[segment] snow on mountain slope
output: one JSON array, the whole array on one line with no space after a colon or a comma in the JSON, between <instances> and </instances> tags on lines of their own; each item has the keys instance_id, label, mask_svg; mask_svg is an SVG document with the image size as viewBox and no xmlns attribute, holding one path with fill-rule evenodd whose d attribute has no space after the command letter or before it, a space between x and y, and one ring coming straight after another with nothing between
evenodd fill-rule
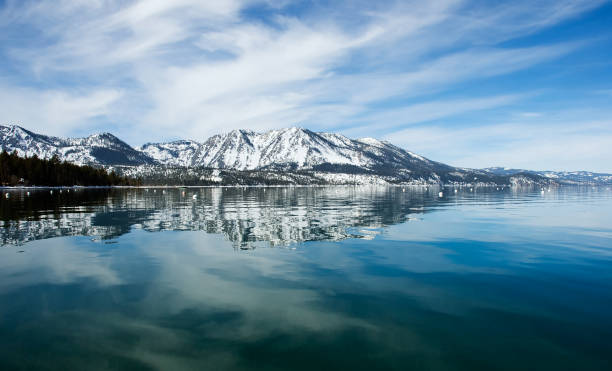
<instances>
[{"instance_id":1,"label":"snow on mountain slope","mask_svg":"<svg viewBox=\"0 0 612 371\"><path fill-rule=\"evenodd\" d=\"M274 130L262 133L245 130L235 130L225 134L216 135L201 144L194 141L181 141L166 143L150 143L138 148L160 164L178 166L196 166L245 170L272 168L295 168L302 169L324 164L349 165L368 168L375 166L382 166L389 160L399 167L408 162L421 162L425 164L432 164L428 160L387 143L372 139L352 140L342 135L329 133L316 133L309 130L294 127L289 129Z\"/></svg>"},{"instance_id":2,"label":"snow on mountain slope","mask_svg":"<svg viewBox=\"0 0 612 371\"><path fill-rule=\"evenodd\" d=\"M15 150L21 155L31 156L35 154L43 158L50 158L56 154L60 159L79 164L87 164L101 166L150 166L224 169L241 171L246 170L311 170L321 173L348 173L427 182L446 181L463 181L469 172L425 159L386 142L370 138L352 140L342 135L330 133L319 133L296 127L259 133L247 130L235 130L228 133L216 135L201 143L195 141L183 140L165 143L149 143L135 149L109 133L97 134L84 138L65 139L36 134L17 126L0 127L0 148L9 151Z\"/></svg>"},{"instance_id":3,"label":"snow on mountain slope","mask_svg":"<svg viewBox=\"0 0 612 371\"><path fill-rule=\"evenodd\" d=\"M236 173L246 170L268 171L278 175L268 175L277 178L282 174L293 173L293 178L305 176L303 171L309 171L315 182L325 181L329 174L339 174L350 175L354 178L367 178L374 182L434 183L455 184L471 183L486 184L508 184L510 176L488 171L458 168L432 161L386 142L370 138L353 140L339 134L314 132L309 130L295 127L259 133L247 130L235 130L228 133L216 135L203 142L184 140L162 143L148 143L136 149L109 133L96 134L83 138L73 138L67 139L37 134L17 126L0 126L0 150L15 151L22 156L37 156L48 159L56 155L61 159L78 164L112 167L132 176L147 174L158 179L168 179L163 175L172 169L181 174L213 168L225 170L231 182L238 182L247 175ZM524 182L548 181L552 178L541 175L533 174L529 176L521 175ZM303 170L300 174L292 170Z\"/></svg>"},{"instance_id":4,"label":"snow on mountain slope","mask_svg":"<svg viewBox=\"0 0 612 371\"><path fill-rule=\"evenodd\" d=\"M483 170L491 174L509 176L519 173L533 174L558 181L568 184L612 184L612 174L601 173L597 173L586 171L538 171L521 169L517 169L498 167L492 167L483 169Z\"/></svg>"},{"instance_id":5,"label":"snow on mountain slope","mask_svg":"<svg viewBox=\"0 0 612 371\"><path fill-rule=\"evenodd\" d=\"M191 140L180 140L166 143L148 143L136 149L142 152L158 163L170 166L188 167L195 166L195 160L201 152L202 148L202 144Z\"/></svg>"},{"instance_id":6,"label":"snow on mountain slope","mask_svg":"<svg viewBox=\"0 0 612 371\"><path fill-rule=\"evenodd\" d=\"M21 156L31 156L36 155L41 158L49 159L56 155L62 160L81 165L141 165L154 163L150 158L141 152L135 150L130 146L113 135L109 133L94 134L85 138L75 138L65 139L37 134L17 126L0 126L0 149L10 152L16 151Z\"/></svg>"}]
</instances>

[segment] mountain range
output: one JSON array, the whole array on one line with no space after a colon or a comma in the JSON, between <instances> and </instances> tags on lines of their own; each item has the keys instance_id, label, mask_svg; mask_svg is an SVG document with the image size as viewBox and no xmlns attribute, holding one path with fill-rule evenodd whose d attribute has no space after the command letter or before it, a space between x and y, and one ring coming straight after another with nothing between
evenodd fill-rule
<instances>
[{"instance_id":1,"label":"mountain range","mask_svg":"<svg viewBox=\"0 0 612 371\"><path fill-rule=\"evenodd\" d=\"M10 152L16 151L21 156L36 156L47 159L57 156L62 160L77 164L103 167L126 175L142 177L147 183L200 185L217 184L310 184L367 183L508 185L513 184L612 183L612 175L583 172L565 173L498 168L478 169L458 168L428 159L384 141L371 138L351 139L339 134L317 132L295 127L259 133L248 130L237 130L213 136L203 142L184 140L161 143L149 143L134 148L110 133L95 134L84 138L61 138L34 133L21 126L0 126L0 149Z\"/></svg>"}]
</instances>

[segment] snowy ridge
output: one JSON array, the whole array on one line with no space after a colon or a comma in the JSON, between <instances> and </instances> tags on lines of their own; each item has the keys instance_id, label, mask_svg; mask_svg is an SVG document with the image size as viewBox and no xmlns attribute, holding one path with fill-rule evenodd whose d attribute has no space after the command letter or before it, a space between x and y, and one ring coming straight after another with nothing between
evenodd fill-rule
<instances>
[{"instance_id":1,"label":"snowy ridge","mask_svg":"<svg viewBox=\"0 0 612 371\"><path fill-rule=\"evenodd\" d=\"M201 167L240 170L285 169L314 169L320 165L347 165L368 169L384 167L392 167L405 170L414 165L421 167L433 167L436 163L388 143L371 138L353 140L339 134L313 132L309 130L295 127L259 133L247 130L235 130L228 133L216 135L201 143L193 140L181 140L163 143L147 143L140 147L133 148L110 133L95 134L84 138L71 138L67 139L36 134L18 126L0 126L0 148L9 152L17 151L20 156L37 156L48 159L54 156L79 165L109 166L126 165L130 166L151 165L178 167Z\"/></svg>"},{"instance_id":2,"label":"snowy ridge","mask_svg":"<svg viewBox=\"0 0 612 371\"><path fill-rule=\"evenodd\" d=\"M61 138L37 134L18 126L0 126L0 150L15 151L21 156L34 156L49 159L55 156L62 160L81 165L90 165L116 170L124 175L142 177L149 183L162 184L176 183L178 178L184 184L347 184L387 184L392 183L415 184L526 184L555 183L560 179L545 173L501 173L493 171L458 168L430 160L389 143L372 138L351 139L339 134L310 131L306 129L294 127L259 133L248 130L235 130L227 133L215 135L203 142L192 140L180 140L162 143L150 143L134 148L109 133L94 134L84 138ZM602 176L588 179L608 179ZM213 169L221 171L212 174Z\"/></svg>"},{"instance_id":3,"label":"snowy ridge","mask_svg":"<svg viewBox=\"0 0 612 371\"><path fill-rule=\"evenodd\" d=\"M22 157L36 155L40 158L49 159L56 155L61 160L63 160L80 165L93 165L97 166L108 165L130 165L153 164L152 160L147 156L133 148L110 133L95 134L84 138L73 138L67 139L43 135L34 133L18 126L0 126L0 149L10 152L16 151Z\"/></svg>"},{"instance_id":4,"label":"snowy ridge","mask_svg":"<svg viewBox=\"0 0 612 371\"><path fill-rule=\"evenodd\" d=\"M148 143L135 149L109 133L95 134L85 138L76 138L66 139L36 134L18 126L0 126L0 147L10 152L16 150L20 156L31 156L35 154L42 158L50 158L56 154L60 159L78 164L103 165L154 165L189 167L206 167L223 169L250 170L276 168L311 169L315 166L323 164L348 165L367 168L392 164L399 167L405 167L406 163L415 162L431 164L429 160L404 150L389 143L370 138L352 140L342 135L329 133L318 133L296 127L259 133L246 130L235 130L225 134L216 135L201 143L191 140L182 140L164 143Z\"/></svg>"},{"instance_id":5,"label":"snowy ridge","mask_svg":"<svg viewBox=\"0 0 612 371\"><path fill-rule=\"evenodd\" d=\"M198 166L224 169L251 170L270 168L310 169L314 166L325 164L350 165L367 168L382 165L389 160L399 164L404 160L416 159L425 162L430 161L385 142L370 138L354 140L338 134L313 132L309 130L294 127L289 129L274 130L262 133L245 130L235 130L225 134L216 135L201 144L194 141L180 141L168 143L149 143L136 149L141 151L162 165L167 165L191 167ZM395 157L401 157L400 161Z\"/></svg>"},{"instance_id":6,"label":"snowy ridge","mask_svg":"<svg viewBox=\"0 0 612 371\"><path fill-rule=\"evenodd\" d=\"M566 184L574 184L578 185L585 184L601 184L612 185L612 174L601 173L597 173L586 171L539 171L520 169L516 169L500 167L490 167L483 170L492 174L508 176L513 176L520 173L527 174L531 174L547 178L556 181L562 182Z\"/></svg>"}]
</instances>

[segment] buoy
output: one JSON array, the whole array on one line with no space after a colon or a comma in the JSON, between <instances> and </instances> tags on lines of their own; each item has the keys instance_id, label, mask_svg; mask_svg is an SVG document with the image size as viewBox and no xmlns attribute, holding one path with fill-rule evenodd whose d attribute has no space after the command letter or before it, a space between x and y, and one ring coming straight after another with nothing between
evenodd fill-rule
<instances>
[{"instance_id":1,"label":"buoy","mask_svg":"<svg viewBox=\"0 0 612 371\"><path fill-rule=\"evenodd\" d=\"M6 197L8 199L10 196L11 195L7 192L5 195L5 199Z\"/></svg>"},{"instance_id":2,"label":"buoy","mask_svg":"<svg viewBox=\"0 0 612 371\"><path fill-rule=\"evenodd\" d=\"M405 192L405 188L402 188L402 192Z\"/></svg>"},{"instance_id":3,"label":"buoy","mask_svg":"<svg viewBox=\"0 0 612 371\"><path fill-rule=\"evenodd\" d=\"M29 191L25 194L28 196L30 196L30 192Z\"/></svg>"},{"instance_id":4,"label":"buoy","mask_svg":"<svg viewBox=\"0 0 612 371\"><path fill-rule=\"evenodd\" d=\"M457 193L459 191L456 189L455 188L454 193Z\"/></svg>"},{"instance_id":5,"label":"buoy","mask_svg":"<svg viewBox=\"0 0 612 371\"><path fill-rule=\"evenodd\" d=\"M183 190L182 195L183 196L185 196L185 192Z\"/></svg>"},{"instance_id":6,"label":"buoy","mask_svg":"<svg viewBox=\"0 0 612 371\"><path fill-rule=\"evenodd\" d=\"M443 197L443 192L439 192L438 196L441 197Z\"/></svg>"},{"instance_id":7,"label":"buoy","mask_svg":"<svg viewBox=\"0 0 612 371\"><path fill-rule=\"evenodd\" d=\"M195 193L192 197L192 199L195 199L193 200L197 199L197 195Z\"/></svg>"},{"instance_id":8,"label":"buoy","mask_svg":"<svg viewBox=\"0 0 612 371\"><path fill-rule=\"evenodd\" d=\"M53 194L53 190L50 190L50 194Z\"/></svg>"}]
</instances>

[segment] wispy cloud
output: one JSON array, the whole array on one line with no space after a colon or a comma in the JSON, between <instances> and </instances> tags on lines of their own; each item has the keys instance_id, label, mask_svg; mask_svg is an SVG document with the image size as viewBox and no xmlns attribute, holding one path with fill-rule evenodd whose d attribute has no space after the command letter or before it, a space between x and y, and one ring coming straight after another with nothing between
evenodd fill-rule
<instances>
[{"instance_id":1,"label":"wispy cloud","mask_svg":"<svg viewBox=\"0 0 612 371\"><path fill-rule=\"evenodd\" d=\"M433 125L408 128L388 134L387 139L416 152L424 154L432 158L459 166L479 168L495 166L501 166L539 170L586 170L604 172L610 172L608 164L600 159L612 158L612 121L604 118L594 121L580 121L581 112L562 111L555 113L541 114L523 121L465 127L447 127L439 125Z\"/></svg>"},{"instance_id":2,"label":"wispy cloud","mask_svg":"<svg viewBox=\"0 0 612 371\"><path fill-rule=\"evenodd\" d=\"M64 135L83 134L87 128L82 127L84 122L94 123L101 118L111 118L114 114L115 107L123 93L119 90L110 89L88 90L84 92L80 91L56 90L43 90L12 87L8 88L0 86L0 97L3 119L6 124L21 124L26 122L29 129L44 133L50 132L57 135Z\"/></svg>"},{"instance_id":3,"label":"wispy cloud","mask_svg":"<svg viewBox=\"0 0 612 371\"><path fill-rule=\"evenodd\" d=\"M496 107L507 105L524 97L524 95L508 95L504 96L494 96L481 98L429 101L387 110L368 115L361 120L367 123L375 123L377 129L386 131L396 129L410 124L423 123L473 111L485 110ZM367 124L363 126L352 127L349 131L358 137L363 130L371 130Z\"/></svg>"},{"instance_id":4,"label":"wispy cloud","mask_svg":"<svg viewBox=\"0 0 612 371\"><path fill-rule=\"evenodd\" d=\"M0 9L0 54L6 58L0 65L0 110L5 114L0 120L24 125L53 134L66 134L110 127L132 143L181 137L200 139L222 131L245 127L262 130L298 124L319 130L340 130L357 133L363 126L396 131L402 127L476 111L516 104L533 95L528 89L502 88L484 93L475 91L480 83L528 70L583 49L592 41L577 39L523 41L529 36L600 7L606 1L519 1L494 4L461 0L313 4L285 1L236 0L218 1L179 0L175 1L10 1Z\"/></svg>"}]
</instances>

